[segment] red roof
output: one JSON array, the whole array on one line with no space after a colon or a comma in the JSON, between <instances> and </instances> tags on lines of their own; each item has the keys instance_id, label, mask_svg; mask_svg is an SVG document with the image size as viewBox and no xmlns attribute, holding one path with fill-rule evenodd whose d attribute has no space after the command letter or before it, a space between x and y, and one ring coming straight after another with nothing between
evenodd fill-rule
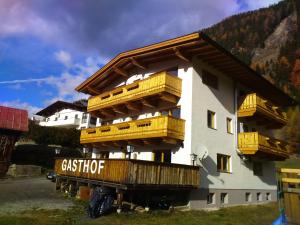
<instances>
[{"instance_id":1,"label":"red roof","mask_svg":"<svg viewBox=\"0 0 300 225\"><path fill-rule=\"evenodd\" d=\"M28 112L25 110L13 108L2 106L0 106L0 129L3 129L20 131L25 132L23 131L28 131Z\"/></svg>"}]
</instances>

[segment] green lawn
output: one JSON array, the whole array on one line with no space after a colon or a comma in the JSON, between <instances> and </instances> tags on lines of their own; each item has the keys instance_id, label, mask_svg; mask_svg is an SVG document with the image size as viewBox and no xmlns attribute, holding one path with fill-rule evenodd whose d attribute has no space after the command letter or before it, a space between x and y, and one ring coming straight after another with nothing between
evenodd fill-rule
<instances>
[{"instance_id":1,"label":"green lawn","mask_svg":"<svg viewBox=\"0 0 300 225\"><path fill-rule=\"evenodd\" d=\"M59 210L33 210L24 212L17 214L6 215L0 216L0 224L7 225L55 225L84 224L91 225L95 224L108 225L151 225L155 224L164 225L242 225L269 225L275 220L278 215L278 209L276 203L265 204L267 205L240 206L220 209L220 210L208 212L204 211L187 211L183 212L179 211L170 212L164 211L151 211L147 213L127 212L119 215L115 213L96 219L92 219L88 218L82 204L78 204L73 208L67 211Z\"/></svg>"}]
</instances>

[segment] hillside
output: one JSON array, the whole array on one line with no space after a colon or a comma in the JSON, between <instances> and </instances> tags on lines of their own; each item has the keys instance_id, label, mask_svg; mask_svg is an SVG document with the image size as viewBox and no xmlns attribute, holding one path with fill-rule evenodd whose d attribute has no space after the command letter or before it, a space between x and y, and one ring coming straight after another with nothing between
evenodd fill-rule
<instances>
[{"instance_id":1,"label":"hillside","mask_svg":"<svg viewBox=\"0 0 300 225\"><path fill-rule=\"evenodd\" d=\"M276 4L269 7L232 16L211 27L204 30L210 37L218 42L226 49L250 66L275 85L293 97L300 103L300 0L284 0ZM287 110L289 121L287 126L279 132L274 134L292 143L296 149L300 152L300 108L297 106Z\"/></svg>"},{"instance_id":2,"label":"hillside","mask_svg":"<svg viewBox=\"0 0 300 225\"><path fill-rule=\"evenodd\" d=\"M225 48L256 70L277 86L296 98L299 102L300 98L299 72L293 73L297 56L296 52L300 47L300 26L297 26L300 16L300 2L297 0L285 0L269 7L236 15L228 18L213 26L204 30L208 35L219 43ZM297 69L300 67L296 65Z\"/></svg>"}]
</instances>

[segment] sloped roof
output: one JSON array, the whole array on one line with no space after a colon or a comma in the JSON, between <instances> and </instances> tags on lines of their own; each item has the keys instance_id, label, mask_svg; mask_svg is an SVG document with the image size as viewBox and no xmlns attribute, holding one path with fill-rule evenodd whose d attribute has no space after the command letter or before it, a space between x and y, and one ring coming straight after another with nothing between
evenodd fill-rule
<instances>
[{"instance_id":1,"label":"sloped roof","mask_svg":"<svg viewBox=\"0 0 300 225\"><path fill-rule=\"evenodd\" d=\"M119 54L80 85L75 89L78 91L89 94L94 95L101 93L104 88L118 79L122 76L129 76L128 71L135 67L146 69L149 64L161 61L179 58L185 61L191 61L193 57L197 57L211 66L221 71L235 80L250 88L264 97L280 105L286 106L295 104L293 99L268 81L248 66L202 32L196 32L191 34L190 34L154 44L128 51Z\"/></svg>"},{"instance_id":2,"label":"sloped roof","mask_svg":"<svg viewBox=\"0 0 300 225\"><path fill-rule=\"evenodd\" d=\"M63 101L57 101L52 104L48 106L35 114L37 115L47 117L54 114L54 113L63 109L71 109L79 111L86 112L86 105L81 104L77 103L71 103Z\"/></svg>"}]
</instances>

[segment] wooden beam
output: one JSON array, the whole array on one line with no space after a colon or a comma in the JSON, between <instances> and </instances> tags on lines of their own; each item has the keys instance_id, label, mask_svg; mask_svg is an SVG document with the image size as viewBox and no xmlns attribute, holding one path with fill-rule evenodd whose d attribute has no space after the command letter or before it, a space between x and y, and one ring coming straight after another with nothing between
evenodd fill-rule
<instances>
[{"instance_id":1,"label":"wooden beam","mask_svg":"<svg viewBox=\"0 0 300 225\"><path fill-rule=\"evenodd\" d=\"M176 56L181 59L187 62L190 62L190 60L182 54L182 52L178 49L180 48L174 47L173 49L175 53Z\"/></svg>"},{"instance_id":2,"label":"wooden beam","mask_svg":"<svg viewBox=\"0 0 300 225\"><path fill-rule=\"evenodd\" d=\"M140 112L142 110L142 106L140 104L131 102L126 102L125 105L129 111L130 110Z\"/></svg>"},{"instance_id":3,"label":"wooden beam","mask_svg":"<svg viewBox=\"0 0 300 225\"><path fill-rule=\"evenodd\" d=\"M143 99L141 99L141 102L142 104L151 108L156 108L157 106L157 104L149 100Z\"/></svg>"},{"instance_id":4,"label":"wooden beam","mask_svg":"<svg viewBox=\"0 0 300 225\"><path fill-rule=\"evenodd\" d=\"M175 145L178 143L177 140L170 138L164 138L162 139L164 143Z\"/></svg>"},{"instance_id":5,"label":"wooden beam","mask_svg":"<svg viewBox=\"0 0 300 225\"><path fill-rule=\"evenodd\" d=\"M141 141L143 141L145 145L159 145L160 143L160 141L152 139L144 139Z\"/></svg>"},{"instance_id":6,"label":"wooden beam","mask_svg":"<svg viewBox=\"0 0 300 225\"><path fill-rule=\"evenodd\" d=\"M100 112L102 114L106 116L106 117L110 117L115 116L117 115L113 112L106 109L102 109Z\"/></svg>"},{"instance_id":7,"label":"wooden beam","mask_svg":"<svg viewBox=\"0 0 300 225\"><path fill-rule=\"evenodd\" d=\"M88 91L96 95L99 95L101 93L99 91L90 86L88 86L87 89Z\"/></svg>"},{"instance_id":8,"label":"wooden beam","mask_svg":"<svg viewBox=\"0 0 300 225\"><path fill-rule=\"evenodd\" d=\"M128 114L128 110L124 107L117 106L113 106L112 109L115 113L123 114L124 115Z\"/></svg>"},{"instance_id":9,"label":"wooden beam","mask_svg":"<svg viewBox=\"0 0 300 225\"><path fill-rule=\"evenodd\" d=\"M116 67L115 68L114 66L113 71L118 74L127 78L128 76L129 78L129 74L124 70L120 68Z\"/></svg>"},{"instance_id":10,"label":"wooden beam","mask_svg":"<svg viewBox=\"0 0 300 225\"><path fill-rule=\"evenodd\" d=\"M161 95L160 99L167 102L172 103L174 104L178 102L178 97L177 97L173 95L168 94L164 94L162 95Z\"/></svg>"},{"instance_id":11,"label":"wooden beam","mask_svg":"<svg viewBox=\"0 0 300 225\"><path fill-rule=\"evenodd\" d=\"M144 146L144 142L140 140L131 140L127 142L129 143L127 144L131 145L141 147L139 146Z\"/></svg>"},{"instance_id":12,"label":"wooden beam","mask_svg":"<svg viewBox=\"0 0 300 225\"><path fill-rule=\"evenodd\" d=\"M143 65L134 58L132 56L130 59L133 65L134 65L142 69L147 69L147 67Z\"/></svg>"}]
</instances>

